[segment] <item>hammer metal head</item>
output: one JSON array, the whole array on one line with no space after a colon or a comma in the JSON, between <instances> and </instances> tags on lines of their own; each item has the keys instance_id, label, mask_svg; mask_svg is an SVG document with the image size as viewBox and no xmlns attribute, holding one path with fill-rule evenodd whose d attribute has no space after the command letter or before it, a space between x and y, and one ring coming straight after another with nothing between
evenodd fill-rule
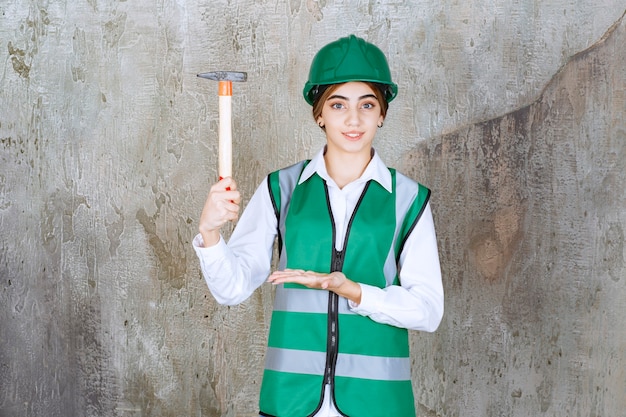
<instances>
[{"instance_id":1,"label":"hammer metal head","mask_svg":"<svg viewBox=\"0 0 626 417\"><path fill-rule=\"evenodd\" d=\"M247 73L243 72L229 71L217 71L211 72L197 74L198 77L204 78L217 81L224 81L245 82L247 79Z\"/></svg>"}]
</instances>

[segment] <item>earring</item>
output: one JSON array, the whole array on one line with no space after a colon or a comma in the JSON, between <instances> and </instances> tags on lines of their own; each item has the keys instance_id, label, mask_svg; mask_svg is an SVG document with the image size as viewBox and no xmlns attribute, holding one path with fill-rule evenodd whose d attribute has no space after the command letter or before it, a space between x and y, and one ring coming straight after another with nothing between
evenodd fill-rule
<instances>
[{"instance_id":1,"label":"earring","mask_svg":"<svg viewBox=\"0 0 626 417\"><path fill-rule=\"evenodd\" d=\"M382 121L379 125L378 123L378 127L381 128L383 127L383 123Z\"/></svg>"},{"instance_id":2,"label":"earring","mask_svg":"<svg viewBox=\"0 0 626 417\"><path fill-rule=\"evenodd\" d=\"M319 122L318 124L320 128L324 128L324 126L322 122Z\"/></svg>"}]
</instances>

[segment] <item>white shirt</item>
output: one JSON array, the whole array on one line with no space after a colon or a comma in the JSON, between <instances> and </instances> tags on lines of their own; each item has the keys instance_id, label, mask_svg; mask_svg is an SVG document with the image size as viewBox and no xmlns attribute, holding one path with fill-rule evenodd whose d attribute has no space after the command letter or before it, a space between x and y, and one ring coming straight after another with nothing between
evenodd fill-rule
<instances>
[{"instance_id":1,"label":"white shirt","mask_svg":"<svg viewBox=\"0 0 626 417\"><path fill-rule=\"evenodd\" d=\"M355 313L369 317L374 321L408 329L434 332L441 321L443 313L443 290L435 231L430 204L427 205L421 217L406 242L399 260L399 278L401 285L384 288L361 284L361 303L357 305L347 300L349 307ZM222 236L216 245L204 249L200 234L194 238L193 245L200 262L202 272L211 293L220 304L234 305L243 302L261 285L265 283L270 273L272 252L277 228L277 222L266 181L263 181L254 194L240 218L227 245ZM376 152L361 177L340 189L327 173L322 149L305 168L301 176L300 183L316 173L326 181L337 234L335 244L338 250L342 249L346 228L366 183L370 180L377 181L391 193L391 174ZM324 417L339 416L325 394L324 408L315 416Z\"/></svg>"}]
</instances>

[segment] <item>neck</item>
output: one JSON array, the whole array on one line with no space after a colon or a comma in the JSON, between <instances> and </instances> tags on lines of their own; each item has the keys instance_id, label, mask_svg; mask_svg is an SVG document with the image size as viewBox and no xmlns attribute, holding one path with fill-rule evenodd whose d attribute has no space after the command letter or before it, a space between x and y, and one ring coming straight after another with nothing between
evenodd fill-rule
<instances>
[{"instance_id":1,"label":"neck","mask_svg":"<svg viewBox=\"0 0 626 417\"><path fill-rule=\"evenodd\" d=\"M371 149L367 153L347 154L340 154L327 151L324 155L324 158L327 171L329 175L335 182L339 188L342 188L360 177L364 172L372 157L372 153Z\"/></svg>"}]
</instances>

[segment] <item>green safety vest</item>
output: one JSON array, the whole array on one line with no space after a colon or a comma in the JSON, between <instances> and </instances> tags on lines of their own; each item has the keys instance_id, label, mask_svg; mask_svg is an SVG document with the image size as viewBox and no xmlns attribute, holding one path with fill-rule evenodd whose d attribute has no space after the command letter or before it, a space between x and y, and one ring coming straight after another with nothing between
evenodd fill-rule
<instances>
[{"instance_id":1,"label":"green safety vest","mask_svg":"<svg viewBox=\"0 0 626 417\"><path fill-rule=\"evenodd\" d=\"M408 332L404 329L379 323L350 311L346 299L330 291L310 289L298 284L277 285L260 397L260 413L265 416L300 417L314 415L321 407L325 385L330 383L332 396L337 409L344 415L354 417L415 417L415 410L410 375ZM318 272L342 271L353 281L384 288L391 285L399 285L397 263L405 241L419 219L429 199L430 190L391 169L393 192L389 193L376 180L367 183L349 223L342 252L335 249L335 230L325 181L315 174L301 184L297 184L307 160L268 175L268 184L278 222L279 268L311 270Z\"/></svg>"}]
</instances>

